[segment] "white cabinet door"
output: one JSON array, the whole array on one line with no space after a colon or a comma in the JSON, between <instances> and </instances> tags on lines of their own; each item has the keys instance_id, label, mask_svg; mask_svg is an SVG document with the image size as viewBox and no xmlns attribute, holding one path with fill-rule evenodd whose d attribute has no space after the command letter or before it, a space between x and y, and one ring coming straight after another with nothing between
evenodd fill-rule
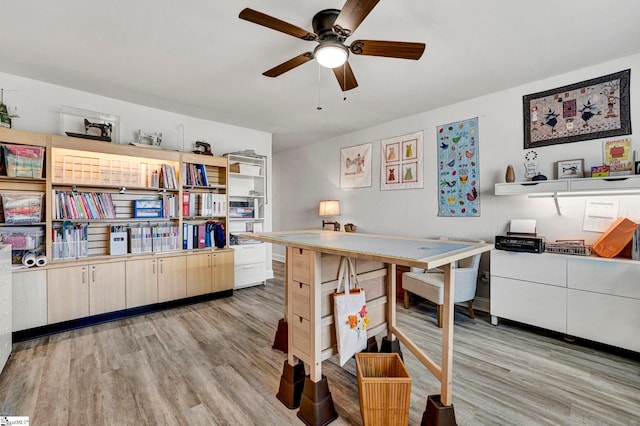
<instances>
[{"instance_id":1,"label":"white cabinet door","mask_svg":"<svg viewBox=\"0 0 640 426\"><path fill-rule=\"evenodd\" d=\"M640 353L640 300L592 292L568 289L568 302L567 334L635 351Z\"/></svg>"},{"instance_id":2,"label":"white cabinet door","mask_svg":"<svg viewBox=\"0 0 640 426\"><path fill-rule=\"evenodd\" d=\"M594 292L634 298L640 299L640 262L632 262L627 260L607 259L588 258L570 258L568 261L568 284L569 288L580 289Z\"/></svg>"},{"instance_id":3,"label":"white cabinet door","mask_svg":"<svg viewBox=\"0 0 640 426\"><path fill-rule=\"evenodd\" d=\"M560 332L566 333L566 288L492 276L491 281L491 315L508 319Z\"/></svg>"},{"instance_id":4,"label":"white cabinet door","mask_svg":"<svg viewBox=\"0 0 640 426\"><path fill-rule=\"evenodd\" d=\"M522 253L499 250L492 250L490 259L491 265L491 274L497 276L558 286L566 287L566 257L546 253L538 254Z\"/></svg>"},{"instance_id":5,"label":"white cabinet door","mask_svg":"<svg viewBox=\"0 0 640 426\"><path fill-rule=\"evenodd\" d=\"M260 243L258 244L248 244L232 246L235 253L234 268L235 282L235 288L239 288L262 284L264 284L266 277L266 243Z\"/></svg>"},{"instance_id":6,"label":"white cabinet door","mask_svg":"<svg viewBox=\"0 0 640 426\"><path fill-rule=\"evenodd\" d=\"M12 307L13 331L19 331L42 326L47 324L47 284L46 269L32 269L16 272L12 274L12 298L13 302Z\"/></svg>"}]
</instances>

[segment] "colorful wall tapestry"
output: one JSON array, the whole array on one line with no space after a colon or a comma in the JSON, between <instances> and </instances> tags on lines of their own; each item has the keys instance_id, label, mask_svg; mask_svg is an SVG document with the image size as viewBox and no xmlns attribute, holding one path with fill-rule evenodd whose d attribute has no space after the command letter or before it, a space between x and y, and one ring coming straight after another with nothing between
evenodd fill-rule
<instances>
[{"instance_id":1,"label":"colorful wall tapestry","mask_svg":"<svg viewBox=\"0 0 640 426\"><path fill-rule=\"evenodd\" d=\"M371 187L372 147L372 143L358 145L341 149L340 164L340 188L348 188Z\"/></svg>"},{"instance_id":2,"label":"colorful wall tapestry","mask_svg":"<svg viewBox=\"0 0 640 426\"><path fill-rule=\"evenodd\" d=\"M478 156L479 150L478 117L437 127L438 157L438 216L453 217L480 216L479 197L479 161Z\"/></svg>"},{"instance_id":3,"label":"colorful wall tapestry","mask_svg":"<svg viewBox=\"0 0 640 426\"><path fill-rule=\"evenodd\" d=\"M423 131L419 131L414 133L381 140L381 190L408 189L423 188Z\"/></svg>"},{"instance_id":4,"label":"colorful wall tapestry","mask_svg":"<svg viewBox=\"0 0 640 426\"><path fill-rule=\"evenodd\" d=\"M574 84L523 96L524 126L524 149L549 145L631 134L630 105L630 69Z\"/></svg>"}]
</instances>

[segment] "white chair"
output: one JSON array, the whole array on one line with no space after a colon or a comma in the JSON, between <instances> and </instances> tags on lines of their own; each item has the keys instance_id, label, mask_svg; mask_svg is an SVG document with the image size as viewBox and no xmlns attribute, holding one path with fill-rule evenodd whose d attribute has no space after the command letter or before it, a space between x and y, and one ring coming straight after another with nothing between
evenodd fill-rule
<instances>
[{"instance_id":1,"label":"white chair","mask_svg":"<svg viewBox=\"0 0 640 426\"><path fill-rule=\"evenodd\" d=\"M444 274L442 270L436 269L426 271L418 268L411 268L411 271L403 274L402 281L402 285L404 292L404 304L405 310L409 305L409 298L410 294L415 294L436 304L437 306L437 326L442 328L442 306L444 302ZM481 255L480 254L458 261L455 271L454 303L468 302L467 303L470 318L475 318L473 309L472 302L475 297L479 265ZM476 242L485 242L481 240L468 240L456 239L457 241ZM450 238L441 237L442 241Z\"/></svg>"}]
</instances>

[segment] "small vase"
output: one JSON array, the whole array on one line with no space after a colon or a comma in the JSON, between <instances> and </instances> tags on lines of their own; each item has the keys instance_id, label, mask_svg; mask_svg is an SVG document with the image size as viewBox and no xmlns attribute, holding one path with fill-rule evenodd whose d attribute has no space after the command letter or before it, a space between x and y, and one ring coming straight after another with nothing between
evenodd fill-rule
<instances>
[{"instance_id":1,"label":"small vase","mask_svg":"<svg viewBox=\"0 0 640 426\"><path fill-rule=\"evenodd\" d=\"M515 175L514 170L512 165L508 165L506 172L505 178L505 182L510 183L515 181Z\"/></svg>"}]
</instances>

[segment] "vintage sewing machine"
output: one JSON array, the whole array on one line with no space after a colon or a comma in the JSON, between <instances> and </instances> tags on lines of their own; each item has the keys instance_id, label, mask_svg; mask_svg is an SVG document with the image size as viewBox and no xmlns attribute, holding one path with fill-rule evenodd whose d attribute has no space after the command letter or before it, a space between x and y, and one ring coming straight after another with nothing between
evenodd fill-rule
<instances>
[{"instance_id":1,"label":"vintage sewing machine","mask_svg":"<svg viewBox=\"0 0 640 426\"><path fill-rule=\"evenodd\" d=\"M143 140L147 140L151 143L147 144L153 147L160 147L162 140L162 133L145 133L141 130L138 130L138 137L137 141L139 145L143 145Z\"/></svg>"},{"instance_id":2,"label":"vintage sewing machine","mask_svg":"<svg viewBox=\"0 0 640 426\"><path fill-rule=\"evenodd\" d=\"M111 142L111 134L113 127L112 123L94 123L85 118L84 121L85 130L85 134L74 133L70 132L66 132L67 136L89 139L102 141ZM88 133L91 128L99 129L101 135L94 135Z\"/></svg>"},{"instance_id":3,"label":"vintage sewing machine","mask_svg":"<svg viewBox=\"0 0 640 426\"><path fill-rule=\"evenodd\" d=\"M196 141L195 144L196 149L192 151L193 153L213 156L212 149L211 151L211 146L209 143L202 141ZM204 150L200 150L201 147Z\"/></svg>"}]
</instances>

